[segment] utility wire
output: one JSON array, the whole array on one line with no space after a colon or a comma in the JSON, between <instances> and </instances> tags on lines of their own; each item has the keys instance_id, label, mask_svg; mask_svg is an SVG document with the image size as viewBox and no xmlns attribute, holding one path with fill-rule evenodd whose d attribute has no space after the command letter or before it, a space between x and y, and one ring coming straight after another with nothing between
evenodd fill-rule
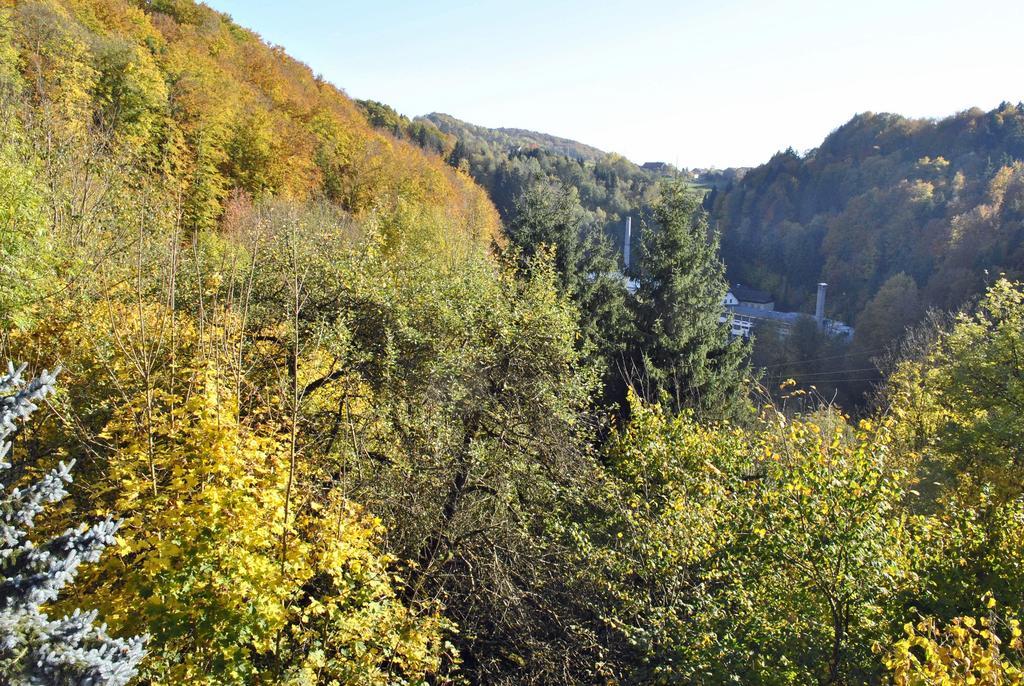
<instances>
[{"instance_id":1,"label":"utility wire","mask_svg":"<svg viewBox=\"0 0 1024 686\"><path fill-rule=\"evenodd\" d=\"M812 385L817 384L836 383L843 382L874 381L876 382L881 380L881 378L877 376L872 377L842 378L812 379L807 382L798 382L800 383L804 383Z\"/></svg>"},{"instance_id":2,"label":"utility wire","mask_svg":"<svg viewBox=\"0 0 1024 686\"><path fill-rule=\"evenodd\" d=\"M864 367L866 368L848 369L835 369L826 371L802 373L798 373L789 375L784 374L780 374L777 376L790 376L794 378L802 378L814 376L833 375L841 373L845 373L849 374L865 372L877 372L881 375L881 371L874 367Z\"/></svg>"},{"instance_id":3,"label":"utility wire","mask_svg":"<svg viewBox=\"0 0 1024 686\"><path fill-rule=\"evenodd\" d=\"M818 361L848 357L852 353L843 353L843 354L814 358L793 362L785 362L762 366L761 369L766 369L784 366L809 364L809 363ZM886 350L888 346L879 347L860 351L855 351L854 355L859 355Z\"/></svg>"}]
</instances>

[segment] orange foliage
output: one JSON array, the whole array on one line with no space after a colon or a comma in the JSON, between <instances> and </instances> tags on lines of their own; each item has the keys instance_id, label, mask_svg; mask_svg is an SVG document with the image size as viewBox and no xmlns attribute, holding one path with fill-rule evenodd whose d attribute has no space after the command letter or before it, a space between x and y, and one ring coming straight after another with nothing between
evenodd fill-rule
<instances>
[{"instance_id":1,"label":"orange foliage","mask_svg":"<svg viewBox=\"0 0 1024 686\"><path fill-rule=\"evenodd\" d=\"M154 63L167 86L166 100L150 104L162 121L149 142L157 146L184 187L192 188L197 198L190 222L198 228L219 220L225 198L236 188L253 195L272 194L299 200L326 197L358 217L375 215L387 220L400 212L445 222L448 231L489 241L498 234L498 217L483 191L466 176L451 169L441 159L371 127L358 107L341 90L318 77L305 65L288 56L282 48L268 45L256 34L233 23L229 17L190 0L34 0L64 10L70 19L96 36L129 44L145 61Z\"/></svg>"}]
</instances>

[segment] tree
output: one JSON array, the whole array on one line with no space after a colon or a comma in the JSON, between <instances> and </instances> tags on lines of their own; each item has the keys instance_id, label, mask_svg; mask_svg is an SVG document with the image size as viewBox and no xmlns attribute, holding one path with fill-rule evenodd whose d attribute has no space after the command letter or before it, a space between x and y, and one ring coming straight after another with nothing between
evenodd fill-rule
<instances>
[{"instance_id":1,"label":"tree","mask_svg":"<svg viewBox=\"0 0 1024 686\"><path fill-rule=\"evenodd\" d=\"M793 421L772 410L747 428L696 421L691 411L676 416L636 399L626 431L609 442L606 458L612 483L605 500L620 504L606 517L590 523L580 535L594 578L594 604L618 639L609 642L609 651L629 683L871 684L882 669L871 649L876 641L886 641L896 593L912 585L909 539L901 506L904 474L890 462L888 428L864 424L854 429L832 411Z\"/></svg>"},{"instance_id":2,"label":"tree","mask_svg":"<svg viewBox=\"0 0 1024 686\"><path fill-rule=\"evenodd\" d=\"M1022 493L1021 478L1024 473L1024 429L1020 421L1024 400L1024 364L1020 352L1024 347L1024 285L1001 279L992 285L974 311L961 313L948 331L942 333L921 359L903 361L890 381L890 399L893 409L903 420L911 442L928 453L946 460L953 469L972 472L979 480L996 486L1005 496L1016 497Z\"/></svg>"},{"instance_id":3,"label":"tree","mask_svg":"<svg viewBox=\"0 0 1024 686\"><path fill-rule=\"evenodd\" d=\"M21 487L6 486L0 493L0 631L0 678L13 686L28 686L59 683L76 683L121 686L131 681L144 654L145 637L119 639L108 636L105 625L95 626L97 613L76 611L58 620L49 619L40 606L54 602L62 589L74 579L82 562L97 562L103 549L112 544L120 523L109 518L93 526L68 529L61 535L38 545L29 539L28 531L46 503L56 503L68 495L64 485L71 482L72 463L62 463L35 482ZM18 420L25 420L38 407L34 404L52 392L57 373L45 372L27 383L22 380L24 365L16 369L11 364L0 380L0 461L10 453L10 439ZM0 470L10 470L12 465L0 462Z\"/></svg>"},{"instance_id":4,"label":"tree","mask_svg":"<svg viewBox=\"0 0 1024 686\"><path fill-rule=\"evenodd\" d=\"M370 364L380 367L381 379L374 383L373 429L365 437L363 468L371 481L360 484L374 510L384 513L399 555L415 564L408 578L413 598L440 598L460 632L452 639L461 654L466 675L475 682L586 683L588 645L572 612L571 567L556 535L562 502L586 482L593 465L585 447L585 408L593 388L591 375L579 368L574 311L555 290L556 275L548 263L531 266L531 277L520 281L512 270L504 270L495 281L492 268L484 261L467 265L443 280L418 282L406 271L399 297L384 292L387 302L404 303L400 310L383 303L365 333L380 338L383 319L389 351Z\"/></svg>"},{"instance_id":5,"label":"tree","mask_svg":"<svg viewBox=\"0 0 1024 686\"><path fill-rule=\"evenodd\" d=\"M701 207L699 197L681 180L663 185L661 198L654 211L654 225L644 223L641 235L639 264L636 274L639 284L633 306L639 336L631 356L640 377L636 382L644 399L657 402L664 397L676 412L688 406L707 416L730 416L739 414L745 405L747 362L747 348L740 340L729 340L728 324L720 321L726 288L723 265L718 254L718 237L709 230L707 216Z\"/></svg>"},{"instance_id":6,"label":"tree","mask_svg":"<svg viewBox=\"0 0 1024 686\"><path fill-rule=\"evenodd\" d=\"M569 297L578 308L579 346L588 360L597 365L604 379L605 400L615 398L615 388L621 386L621 357L631 333L630 313L626 305L626 289L616 266L617 259L604 234L580 204L577 190L567 185L554 186L546 180L532 183L518 199L507 227L507 235L515 248L519 269L524 270L544 262L537 260L539 251L551 250L560 293Z\"/></svg>"},{"instance_id":7,"label":"tree","mask_svg":"<svg viewBox=\"0 0 1024 686\"><path fill-rule=\"evenodd\" d=\"M733 525L731 475L741 472L746 435L717 424L703 426L694 421L691 411L674 416L657 405L645 404L630 390L630 420L621 433L613 434L602 455L608 468L601 482L603 492L574 518L573 536L584 562L588 602L605 626L602 646L613 681L630 684L698 683L707 669L705 640L714 609L708 589L720 586L727 579L717 562L734 543L739 530Z\"/></svg>"},{"instance_id":8,"label":"tree","mask_svg":"<svg viewBox=\"0 0 1024 686\"><path fill-rule=\"evenodd\" d=\"M902 272L891 277L882 285L857 318L855 339L851 353L865 355L861 360L866 361L871 352L877 353L897 341L905 332L908 327L917 323L923 315L917 285L911 277Z\"/></svg>"},{"instance_id":9,"label":"tree","mask_svg":"<svg viewBox=\"0 0 1024 686\"><path fill-rule=\"evenodd\" d=\"M1003 278L994 284L974 310L962 312L951 323L939 323L923 350L900 362L888 382L886 410L894 419L905 462L916 470L924 495L915 505L920 514L915 534L921 551L914 563L922 591L905 599L905 605L916 607L926 616L945 623L973 610L978 596L991 591L1018 615L1023 609L1019 591L1024 585L1024 498L1020 416L1024 393L1024 370L1020 356L1024 326L1024 288Z\"/></svg>"},{"instance_id":10,"label":"tree","mask_svg":"<svg viewBox=\"0 0 1024 686\"><path fill-rule=\"evenodd\" d=\"M79 337L66 353L80 377L117 380L116 396L99 383L89 390L111 411L78 418L82 425L102 420L100 450L93 455L88 502L123 519L115 553L79 580L79 587L118 631L144 631L151 635L147 659L140 669L141 679L155 683L225 684L336 683L382 686L416 683L437 670L442 656L454 660L442 638L450 626L430 601L410 605L401 596L404 585L395 572L396 560L379 548L385 533L380 520L347 497L341 485L301 462L293 479L288 426L262 404L247 417L239 415L238 383L228 372L238 330L219 328L208 321L203 332L220 343L205 348L196 323L183 312L174 314L174 347L157 345L172 316L164 305L148 303L138 308L112 303L79 320ZM289 510L285 506L288 479L294 482ZM149 377L141 378L140 365L149 368ZM104 329L117 321L117 333Z\"/></svg>"},{"instance_id":11,"label":"tree","mask_svg":"<svg viewBox=\"0 0 1024 686\"><path fill-rule=\"evenodd\" d=\"M559 278L560 290L564 293L576 293L579 289L579 282L586 280L588 276L584 263L584 233L587 229L587 216L579 202L578 191L565 185L555 186L545 180L532 182L516 199L512 215L506 227L506 233L512 244L518 248L520 267L528 266L545 246L554 249L554 266Z\"/></svg>"},{"instance_id":12,"label":"tree","mask_svg":"<svg viewBox=\"0 0 1024 686\"><path fill-rule=\"evenodd\" d=\"M729 600L732 607L749 608L734 626L724 625L729 636L738 642L736 655L749 671L743 682L847 684L875 681L879 668L871 647L886 637L895 594L913 585L912 560L913 543L907 532L907 515L901 506L907 476L892 458L890 428L867 421L851 428L839 414L829 410L809 419L788 421L776 415L776 427L766 426L760 440L762 457L746 488L749 499L738 521L740 530L747 532L731 570L741 578Z\"/></svg>"}]
</instances>

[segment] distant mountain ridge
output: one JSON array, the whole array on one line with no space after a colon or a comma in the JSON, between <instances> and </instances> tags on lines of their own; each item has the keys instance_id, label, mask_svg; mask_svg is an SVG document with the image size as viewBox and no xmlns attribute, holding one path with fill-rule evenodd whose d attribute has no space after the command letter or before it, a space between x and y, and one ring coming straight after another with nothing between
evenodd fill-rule
<instances>
[{"instance_id":1,"label":"distant mountain ridge","mask_svg":"<svg viewBox=\"0 0 1024 686\"><path fill-rule=\"evenodd\" d=\"M524 149L537 148L553 154L563 155L578 160L588 162L596 161L611 154L595 147L573 140L525 129L507 127L489 128L465 122L447 114L434 112L415 119L428 121L444 133L459 136L468 132L492 144Z\"/></svg>"}]
</instances>

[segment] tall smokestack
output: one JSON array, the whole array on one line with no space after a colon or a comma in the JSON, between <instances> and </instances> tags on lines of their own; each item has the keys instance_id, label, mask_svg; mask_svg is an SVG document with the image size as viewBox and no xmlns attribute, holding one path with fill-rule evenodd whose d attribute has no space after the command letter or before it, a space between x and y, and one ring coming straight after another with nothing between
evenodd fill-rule
<instances>
[{"instance_id":1,"label":"tall smokestack","mask_svg":"<svg viewBox=\"0 0 1024 686\"><path fill-rule=\"evenodd\" d=\"M815 315L815 319L819 327L823 326L825 313L825 300L827 285L824 281L817 284L817 293Z\"/></svg>"},{"instance_id":2,"label":"tall smokestack","mask_svg":"<svg viewBox=\"0 0 1024 686\"><path fill-rule=\"evenodd\" d=\"M630 254L631 232L631 217L627 216L625 225L623 253L624 258L624 268L628 271L630 264Z\"/></svg>"}]
</instances>

